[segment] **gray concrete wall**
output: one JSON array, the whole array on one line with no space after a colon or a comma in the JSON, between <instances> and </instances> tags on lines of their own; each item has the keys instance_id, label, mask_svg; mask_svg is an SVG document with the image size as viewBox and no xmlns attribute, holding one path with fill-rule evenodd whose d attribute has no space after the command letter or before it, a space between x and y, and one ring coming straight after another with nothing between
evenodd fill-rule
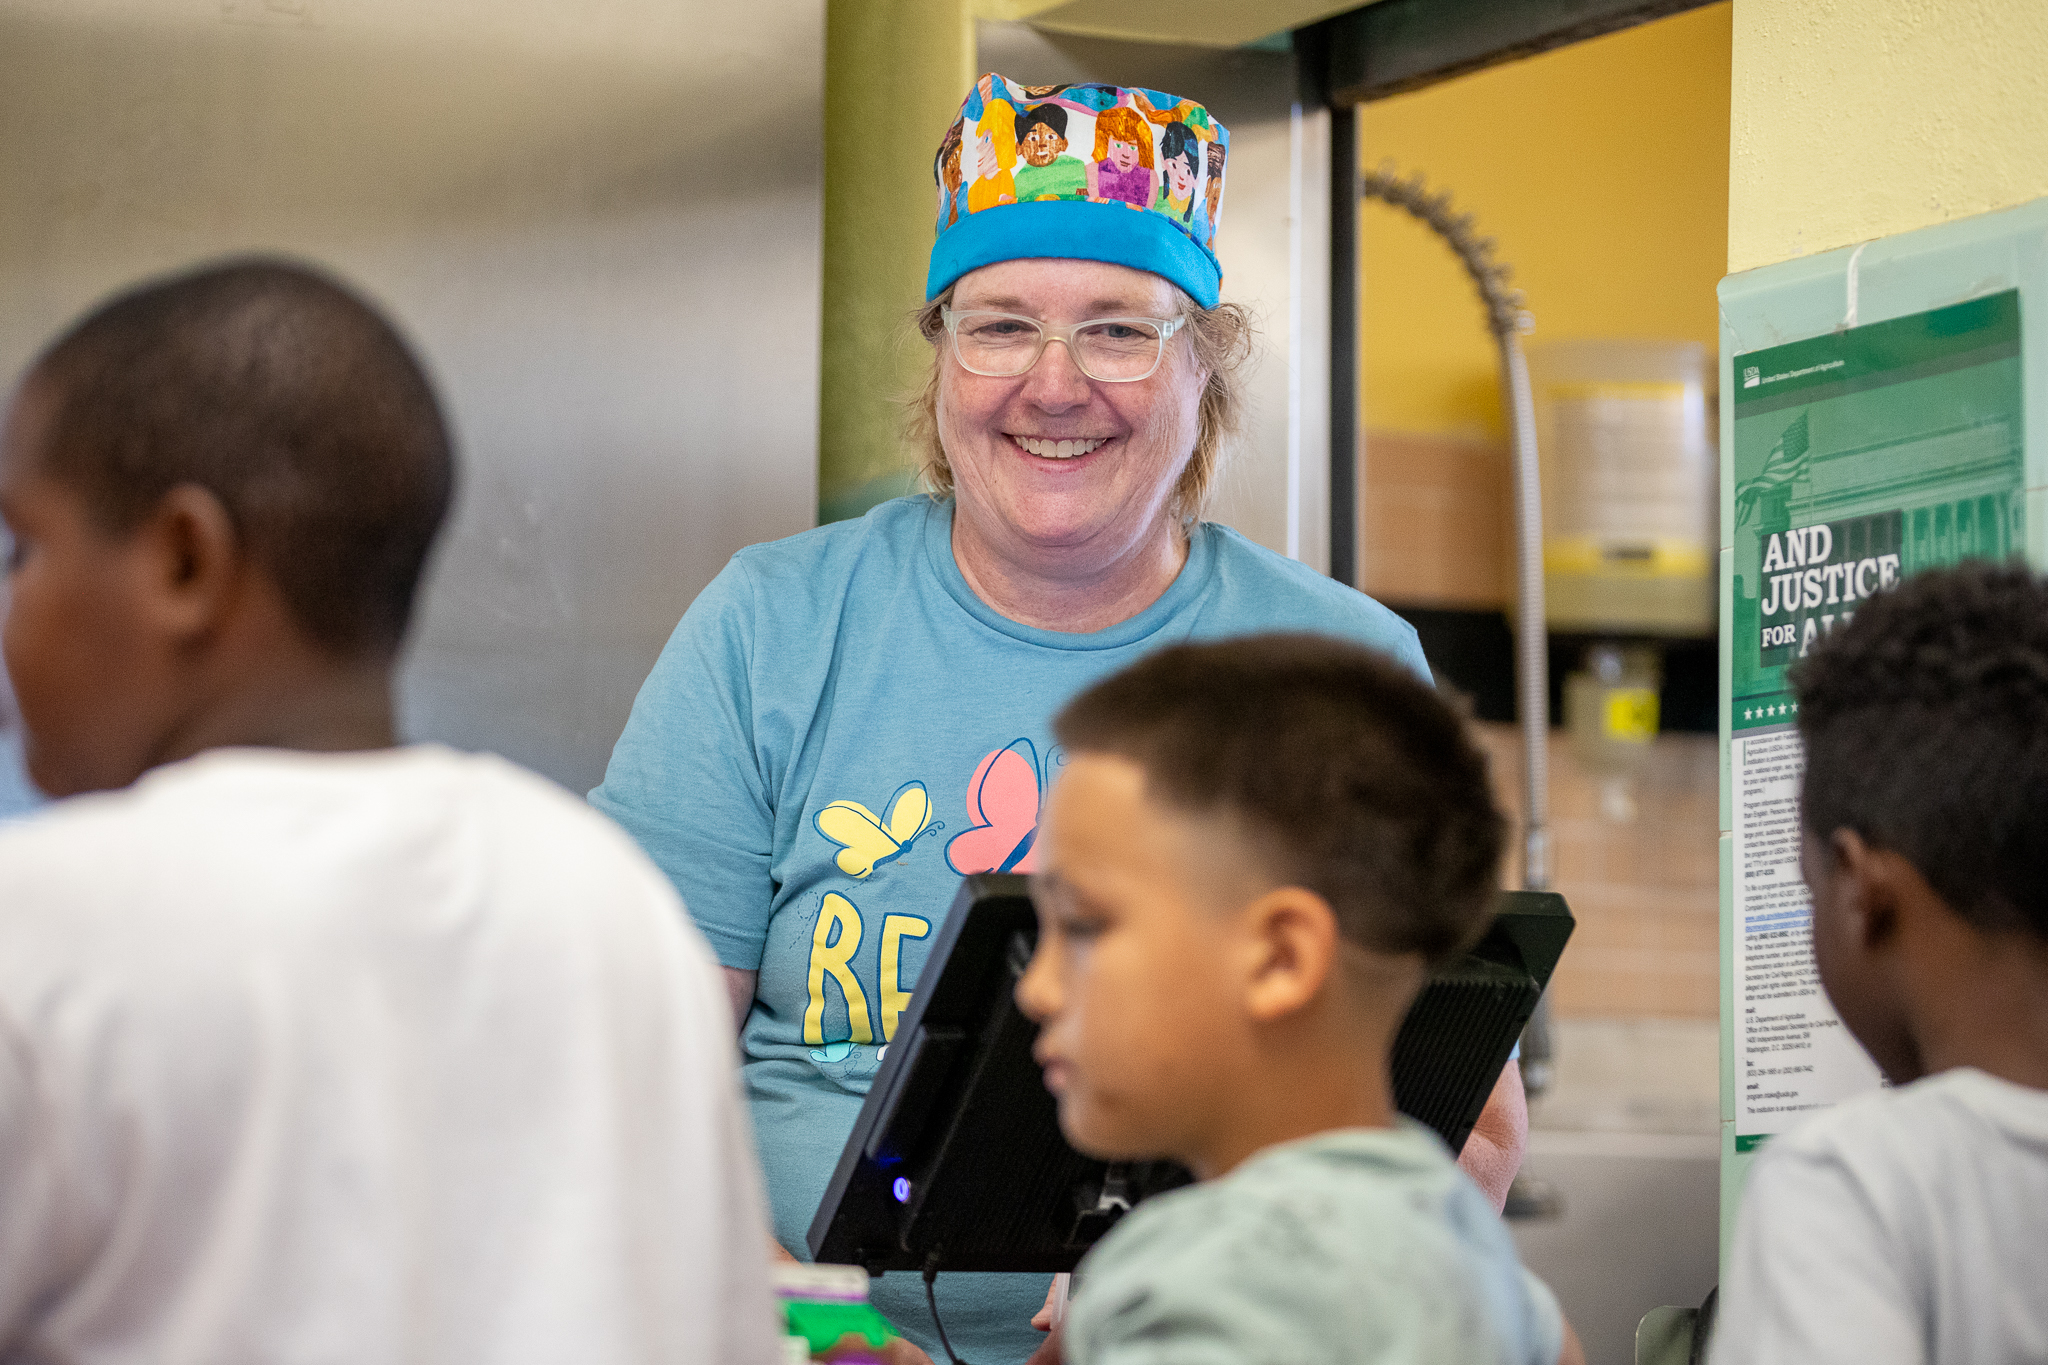
<instances>
[{"instance_id":1,"label":"gray concrete wall","mask_svg":"<svg viewBox=\"0 0 2048 1365\"><path fill-rule=\"evenodd\" d=\"M1633 1365L1635 1327L1646 1312L1663 1305L1697 1307L1717 1281L1718 1146L1715 1137L1626 1133L1568 1132L1533 1130L1522 1173L1548 1184L1560 1198L1563 1212L1554 1219L1511 1223L1522 1261L1552 1288L1585 1347L1588 1365Z\"/></svg>"},{"instance_id":2,"label":"gray concrete wall","mask_svg":"<svg viewBox=\"0 0 2048 1365\"><path fill-rule=\"evenodd\" d=\"M1697 1307L1718 1278L1719 1144L1718 1029L1713 1019L1563 1017L1554 1022L1556 1059L1553 1085L1532 1105L1530 1142L1523 1175L1548 1186L1559 1198L1556 1217L1511 1223L1524 1262L1553 1288L1586 1347L1589 1365L1632 1365L1635 1327L1645 1313L1658 1306Z\"/></svg>"},{"instance_id":3,"label":"gray concrete wall","mask_svg":"<svg viewBox=\"0 0 2048 1365\"><path fill-rule=\"evenodd\" d=\"M499 751L581 791L597 780L638 685L683 608L740 545L804 530L815 516L823 0L533 0L0 0L0 374L8 382L51 334L104 294L143 276L236 250L288 251L336 269L385 304L425 351L458 431L463 475L458 508L435 563L402 681L406 722L413 735Z\"/></svg>"}]
</instances>

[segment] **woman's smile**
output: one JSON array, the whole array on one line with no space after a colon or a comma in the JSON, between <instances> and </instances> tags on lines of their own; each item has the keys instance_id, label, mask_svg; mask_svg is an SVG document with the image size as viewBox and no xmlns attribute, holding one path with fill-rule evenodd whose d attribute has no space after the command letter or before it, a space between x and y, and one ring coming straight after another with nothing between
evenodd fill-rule
<instances>
[{"instance_id":1,"label":"woman's smile","mask_svg":"<svg viewBox=\"0 0 2048 1365\"><path fill-rule=\"evenodd\" d=\"M1027 454L1036 457L1064 461L1090 454L1107 443L1111 437L1076 438L1041 438L1011 433L1008 438Z\"/></svg>"}]
</instances>

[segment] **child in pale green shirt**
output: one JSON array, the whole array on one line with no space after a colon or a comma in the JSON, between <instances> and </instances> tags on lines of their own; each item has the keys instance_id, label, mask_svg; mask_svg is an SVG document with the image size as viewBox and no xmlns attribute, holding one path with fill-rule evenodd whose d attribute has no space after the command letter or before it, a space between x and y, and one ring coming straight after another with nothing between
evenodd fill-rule
<instances>
[{"instance_id":1,"label":"child in pale green shirt","mask_svg":"<svg viewBox=\"0 0 2048 1365\"><path fill-rule=\"evenodd\" d=\"M1035 1048L1068 1138L1083 1151L1112 1160L1170 1158L1191 1167L1200 1183L1142 1204L1084 1259L1058 1344L1068 1365L1271 1365L1407 1362L1430 1365L1554 1365L1583 1359L1551 1293L1520 1266L1504 1224L1436 1135L1394 1111L1389 1074L1392 1040L1429 967L1465 949L1487 923L1506 826L1491 797L1485 760L1458 718L1423 681L1371 650L1318 637L1277 635L1166 650L1081 694L1054 722L1068 759L1040 827L1034 888L1041 937L1017 999L1042 1028Z\"/></svg>"}]
</instances>

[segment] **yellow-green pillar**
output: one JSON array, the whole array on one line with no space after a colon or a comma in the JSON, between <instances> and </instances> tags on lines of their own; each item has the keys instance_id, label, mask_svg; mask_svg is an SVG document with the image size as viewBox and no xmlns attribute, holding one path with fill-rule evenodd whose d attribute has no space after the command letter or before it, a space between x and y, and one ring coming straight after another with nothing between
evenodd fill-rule
<instances>
[{"instance_id":1,"label":"yellow-green pillar","mask_svg":"<svg viewBox=\"0 0 2048 1365\"><path fill-rule=\"evenodd\" d=\"M906 335L905 320L921 301L937 206L930 165L943 131L975 77L973 21L967 0L828 0L826 17L825 148L818 507L819 523L852 517L913 487L914 471L902 439L902 398L915 387L929 362L924 343Z\"/></svg>"}]
</instances>

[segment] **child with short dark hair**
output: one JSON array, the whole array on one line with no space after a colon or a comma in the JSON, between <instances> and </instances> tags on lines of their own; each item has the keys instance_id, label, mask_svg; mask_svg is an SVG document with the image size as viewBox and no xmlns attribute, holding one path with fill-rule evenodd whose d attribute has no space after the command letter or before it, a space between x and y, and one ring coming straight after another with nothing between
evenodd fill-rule
<instances>
[{"instance_id":1,"label":"child with short dark hair","mask_svg":"<svg viewBox=\"0 0 2048 1365\"><path fill-rule=\"evenodd\" d=\"M1553 1296L1521 1268L1503 1223L1437 1137L1394 1111L1389 1074L1392 1040L1429 967L1467 948L1487 924L1505 834L1482 754L1450 708L1409 671L1369 650L1320 637L1277 635L1166 650L1080 694L1054 722L1068 758L1040 831L1039 948L1017 994L1041 1028L1037 1051L1070 1141L1106 1159L1171 1158L1191 1167L1201 1184L1151 1200L1128 1216L1084 1261L1062 1344L1071 1365L1281 1361L1553 1364L1568 1337Z\"/></svg>"},{"instance_id":2,"label":"child with short dark hair","mask_svg":"<svg viewBox=\"0 0 2048 1365\"><path fill-rule=\"evenodd\" d=\"M239 261L152 283L112 300L66 334L32 367L0 429L0 512L10 533L5 644L34 780L60 803L0 832L0 1356L10 1360L468 1362L776 1360L765 1227L722 984L668 883L621 833L568 794L495 758L396 743L390 674L453 482L450 442L427 378L392 326L346 288L289 262Z\"/></svg>"},{"instance_id":3,"label":"child with short dark hair","mask_svg":"<svg viewBox=\"0 0 2048 1365\"><path fill-rule=\"evenodd\" d=\"M1883 1071L1891 1087L1837 1106L1769 1142L1750 1173L1720 1303L1713 1359L1726 1365L1759 1361L1876 1364L2048 1361L2048 585L2022 567L1979 563L1921 574L1863 604L1793 675L1805 754L1802 867L1813 897L1812 946L1821 981L1846 1026Z\"/></svg>"}]
</instances>

